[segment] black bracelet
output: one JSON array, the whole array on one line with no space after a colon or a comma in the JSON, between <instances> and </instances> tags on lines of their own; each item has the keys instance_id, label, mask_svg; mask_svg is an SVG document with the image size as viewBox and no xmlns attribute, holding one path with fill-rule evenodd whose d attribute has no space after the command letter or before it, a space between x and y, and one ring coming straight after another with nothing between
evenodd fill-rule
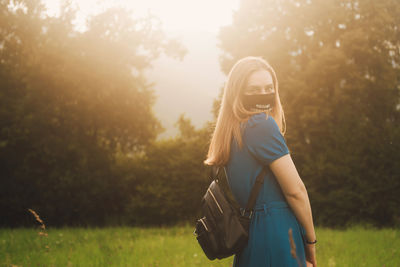
<instances>
[{"instance_id":1,"label":"black bracelet","mask_svg":"<svg viewBox=\"0 0 400 267\"><path fill-rule=\"evenodd\" d=\"M316 238L315 240L311 242L306 239L305 242L308 244L313 244L317 243L317 242Z\"/></svg>"}]
</instances>

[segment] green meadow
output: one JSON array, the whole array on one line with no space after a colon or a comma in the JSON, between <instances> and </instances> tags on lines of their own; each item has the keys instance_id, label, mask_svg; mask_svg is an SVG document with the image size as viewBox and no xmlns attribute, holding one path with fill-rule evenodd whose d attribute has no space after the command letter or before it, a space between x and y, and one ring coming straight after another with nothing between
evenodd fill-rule
<instances>
[{"instance_id":1,"label":"green meadow","mask_svg":"<svg viewBox=\"0 0 400 267\"><path fill-rule=\"evenodd\" d=\"M209 261L202 252L193 234L193 228L190 224L182 226L154 228L122 227L94 228L49 228L44 231L47 235L39 235L40 229L21 228L17 229L0 229L0 266L157 266L231 266L234 257L223 260ZM338 266L400 266L400 229L378 229L355 226L344 230L334 230L326 228L316 228L317 238L317 260L320 266L327 267Z\"/></svg>"}]
</instances>

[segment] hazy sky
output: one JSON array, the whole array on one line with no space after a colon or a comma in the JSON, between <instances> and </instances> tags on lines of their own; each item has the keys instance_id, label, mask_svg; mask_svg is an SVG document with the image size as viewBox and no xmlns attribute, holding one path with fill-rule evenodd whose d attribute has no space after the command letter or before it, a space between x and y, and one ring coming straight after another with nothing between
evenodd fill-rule
<instances>
[{"instance_id":1,"label":"hazy sky","mask_svg":"<svg viewBox=\"0 0 400 267\"><path fill-rule=\"evenodd\" d=\"M232 15L232 10L238 8L239 0L184 0L129 0L79 0L72 0L75 6L79 8L77 23L78 27L84 27L86 17L100 12L111 6L120 6L132 10L134 15L143 16L149 11L160 18L163 22L166 31L184 30L217 32L219 27L222 25L230 24ZM59 7L62 0L42 0L48 10L48 15L59 15Z\"/></svg>"},{"instance_id":2,"label":"hazy sky","mask_svg":"<svg viewBox=\"0 0 400 267\"><path fill-rule=\"evenodd\" d=\"M226 76L220 71L218 59L220 52L217 47L216 35L220 27L231 23L233 10L237 10L239 6L239 0L220 0L216 1L210 0L149 0L145 1L131 0L110 0L73 0L74 5L79 9L75 24L78 30L85 30L85 21L87 17L103 11L107 8L113 6L121 6L131 10L134 17L143 17L149 12L161 19L164 30L169 37L178 37L188 50L183 62L162 56L154 63L154 67L146 72L149 82L156 82L154 88L157 98L154 108L155 114L161 121L166 130L159 138L174 136L178 130L173 126L180 114L184 113L187 117L191 119L195 126L200 127L208 120L212 119L211 109L213 101L218 95L220 89L223 85ZM59 12L59 7L62 0L43 0L48 10L48 15L57 16Z\"/></svg>"}]
</instances>

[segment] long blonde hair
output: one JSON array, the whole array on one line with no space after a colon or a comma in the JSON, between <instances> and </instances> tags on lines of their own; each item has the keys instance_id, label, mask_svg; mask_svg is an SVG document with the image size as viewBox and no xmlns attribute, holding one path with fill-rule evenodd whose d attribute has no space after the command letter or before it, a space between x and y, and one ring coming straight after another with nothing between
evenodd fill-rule
<instances>
[{"instance_id":1,"label":"long blonde hair","mask_svg":"<svg viewBox=\"0 0 400 267\"><path fill-rule=\"evenodd\" d=\"M250 116L260 112L252 112L245 109L240 99L241 92L247 84L249 76L253 73L260 70L268 70L272 76L274 89L276 94L275 105L270 113L266 111L266 116L270 115L274 118L278 125L283 136L286 131L286 124L283 109L280 100L278 88L278 83L275 72L271 66L262 57L248 56L237 61L229 72L227 82L225 83L224 90L217 120L208 150L207 159L203 162L208 165L225 165L229 159L232 136L235 138L240 148L243 146L240 125L240 123L250 118Z\"/></svg>"}]
</instances>

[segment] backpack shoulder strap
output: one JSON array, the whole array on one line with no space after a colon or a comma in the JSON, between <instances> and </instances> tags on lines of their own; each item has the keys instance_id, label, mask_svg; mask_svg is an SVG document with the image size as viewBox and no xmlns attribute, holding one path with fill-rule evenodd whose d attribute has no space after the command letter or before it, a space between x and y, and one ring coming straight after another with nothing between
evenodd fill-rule
<instances>
[{"instance_id":1,"label":"backpack shoulder strap","mask_svg":"<svg viewBox=\"0 0 400 267\"><path fill-rule=\"evenodd\" d=\"M266 173L266 170L264 166L261 171L256 178L255 182L253 186L246 206L245 211L245 212L249 212L252 213L254 207L260 190L264 182L264 177ZM217 180L217 177L221 167L222 168L223 168L225 173L226 181L228 181L228 177L226 171L225 166L213 166L211 172L211 176L213 180ZM234 199L235 203L237 202Z\"/></svg>"},{"instance_id":2,"label":"backpack shoulder strap","mask_svg":"<svg viewBox=\"0 0 400 267\"><path fill-rule=\"evenodd\" d=\"M264 177L266 173L265 167L264 166L262 170L257 177L255 182L252 188L248 201L245 211L246 212L252 212L254 207L256 203L257 197L262 186L264 182Z\"/></svg>"},{"instance_id":3,"label":"backpack shoulder strap","mask_svg":"<svg viewBox=\"0 0 400 267\"><path fill-rule=\"evenodd\" d=\"M218 180L218 175L220 170L220 166L214 165L212 165L211 168L211 175L210 175L212 180Z\"/></svg>"}]
</instances>

